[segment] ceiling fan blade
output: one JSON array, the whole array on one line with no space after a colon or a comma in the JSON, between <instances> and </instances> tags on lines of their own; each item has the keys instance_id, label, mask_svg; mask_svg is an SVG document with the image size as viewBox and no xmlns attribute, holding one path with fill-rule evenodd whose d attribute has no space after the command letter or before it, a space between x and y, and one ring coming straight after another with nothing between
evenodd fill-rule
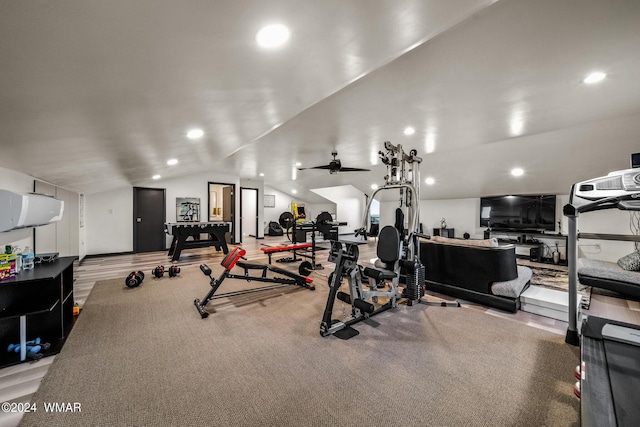
<instances>
[{"instance_id":1,"label":"ceiling fan blade","mask_svg":"<svg viewBox=\"0 0 640 427\"><path fill-rule=\"evenodd\" d=\"M325 169L330 169L330 165L321 165L323 166L319 166L304 168L298 168L298 170L316 169L322 169L327 170Z\"/></svg>"},{"instance_id":2,"label":"ceiling fan blade","mask_svg":"<svg viewBox=\"0 0 640 427\"><path fill-rule=\"evenodd\" d=\"M370 169L356 168L346 167L342 167L340 170L340 172L351 172L366 171L370 171Z\"/></svg>"}]
</instances>

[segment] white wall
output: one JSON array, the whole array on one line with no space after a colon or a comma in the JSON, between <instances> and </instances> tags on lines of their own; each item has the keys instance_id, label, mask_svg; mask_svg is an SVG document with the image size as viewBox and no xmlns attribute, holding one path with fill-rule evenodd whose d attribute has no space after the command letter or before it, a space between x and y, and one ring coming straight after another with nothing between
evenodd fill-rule
<instances>
[{"instance_id":1,"label":"white wall","mask_svg":"<svg viewBox=\"0 0 640 427\"><path fill-rule=\"evenodd\" d=\"M133 250L133 188L125 188L107 192L84 195L84 225L78 232L80 259L89 254L96 254L129 252ZM276 207L258 209L265 227L269 221L277 221L280 213L290 210L291 201L304 203L309 218L314 218L324 210L336 214L338 220L350 223L340 231L350 233L360 226L365 197L344 197L344 203L310 204L298 199L293 195L280 192L268 186L261 187L262 181L242 181L242 186L263 188L259 198L259 206L262 207L263 194L276 194ZM445 217L448 227L456 229L456 237L461 237L464 232L468 232L472 238L482 238L484 229L479 226L479 198L464 199L424 200L420 202L421 211L420 220L426 233L430 234L432 228L439 227L441 218ZM175 221L175 197L200 197L203 204L207 201L208 181L234 183L238 193L241 182L234 176L210 174L199 174L193 176L159 182L150 181L139 186L167 189L167 221ZM630 234L630 212L607 210L580 215L578 225L579 231L585 233ZM633 242L616 242L588 240L584 239L579 242L579 256L615 262L618 258L633 251ZM34 178L16 171L0 167L0 187L18 193L33 192ZM32 228L0 233L0 245L33 246ZM380 226L394 224L396 202L380 202ZM562 232L567 232L567 220L562 214L562 206L568 202L568 195L559 195L557 205L557 217L562 220ZM553 246L555 239L551 236L543 242ZM239 194L236 198L236 212L239 212ZM565 250L561 248L564 257Z\"/></svg>"},{"instance_id":2,"label":"white wall","mask_svg":"<svg viewBox=\"0 0 640 427\"><path fill-rule=\"evenodd\" d=\"M322 212L328 212L332 214L336 214L336 204L329 202L322 204L310 203L295 197L295 195L281 192L265 184L264 189L264 195L275 195L275 207L273 208L264 207L263 232L267 227L268 223L272 221L278 222L280 215L284 212L291 212L291 203L295 202L299 204L304 204L305 208L305 213L308 220L314 219ZM262 204L262 199L259 200Z\"/></svg>"},{"instance_id":3,"label":"white wall","mask_svg":"<svg viewBox=\"0 0 640 427\"><path fill-rule=\"evenodd\" d=\"M124 188L107 192L85 195L85 223L86 251L87 255L129 252L133 250L133 188Z\"/></svg>"},{"instance_id":4,"label":"white wall","mask_svg":"<svg viewBox=\"0 0 640 427\"><path fill-rule=\"evenodd\" d=\"M129 187L107 192L85 195L85 216L87 251L88 255L127 252L133 251L133 187ZM208 197L208 182L215 182L235 184L236 188L235 201L235 209L236 215L234 227L235 233L235 241L239 241L239 223L240 183L238 177L229 175L205 173L201 173L183 177L158 181L150 181L141 183L138 187L166 189L166 222L176 222L176 197L199 197L202 205L202 212L206 212ZM167 235L165 240L168 248L171 242L171 236Z\"/></svg>"},{"instance_id":5,"label":"white wall","mask_svg":"<svg viewBox=\"0 0 640 427\"><path fill-rule=\"evenodd\" d=\"M366 204L366 195L352 185L344 185L342 186L328 187L324 188L310 189L315 193L335 203L336 207L336 220L342 222L346 222L348 225L339 227L339 234L351 234L363 225L362 220Z\"/></svg>"},{"instance_id":6,"label":"white wall","mask_svg":"<svg viewBox=\"0 0 640 427\"><path fill-rule=\"evenodd\" d=\"M630 228L631 214L632 213L618 210L605 210L581 214L578 218L577 224L579 233L597 233L620 234L628 235L631 234ZM616 262L619 258L632 252L635 250L633 242L624 242L580 239L578 247L579 251L578 253L579 257Z\"/></svg>"}]
</instances>

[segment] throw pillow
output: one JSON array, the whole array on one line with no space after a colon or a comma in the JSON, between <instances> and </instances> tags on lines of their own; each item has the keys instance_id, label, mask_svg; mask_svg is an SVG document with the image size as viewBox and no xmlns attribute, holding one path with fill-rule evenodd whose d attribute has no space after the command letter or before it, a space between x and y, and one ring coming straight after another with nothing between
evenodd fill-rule
<instances>
[{"instance_id":1,"label":"throw pillow","mask_svg":"<svg viewBox=\"0 0 640 427\"><path fill-rule=\"evenodd\" d=\"M630 271L640 271L640 253L636 252L627 255L620 258L617 263L622 269Z\"/></svg>"}]
</instances>

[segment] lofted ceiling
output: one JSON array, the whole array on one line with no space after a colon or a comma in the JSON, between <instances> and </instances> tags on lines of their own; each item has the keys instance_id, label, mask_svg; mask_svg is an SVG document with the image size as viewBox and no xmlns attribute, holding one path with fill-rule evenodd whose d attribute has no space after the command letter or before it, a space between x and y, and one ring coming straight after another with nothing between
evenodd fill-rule
<instances>
[{"instance_id":1,"label":"lofted ceiling","mask_svg":"<svg viewBox=\"0 0 640 427\"><path fill-rule=\"evenodd\" d=\"M257 180L286 193L294 189L303 201L323 201L309 189L349 184L369 194L372 184L382 185L386 171L376 155L386 140L419 151L422 177L434 177L435 185L422 185L421 198L455 198L534 192L568 194L572 183L628 167L630 153L640 151L640 0L304 0L166 1L150 0L94 2L83 0L0 2L0 147L0 165L78 192L93 193L130 186L162 185L163 180L200 172L224 173ZM283 47L266 50L256 46L255 35L262 26L276 22L289 26L292 35ZM371 172L330 173L320 170L297 170L296 162L305 168L329 163L335 149L344 167L371 168ZM584 85L581 78L596 69L607 73L607 78L598 85ZM204 136L195 142L185 137L190 128L203 128ZM515 179L509 172L514 167L524 168L524 175ZM415 129L413 136L402 133L408 125ZM165 164L171 157L180 161L175 167Z\"/></svg>"}]
</instances>

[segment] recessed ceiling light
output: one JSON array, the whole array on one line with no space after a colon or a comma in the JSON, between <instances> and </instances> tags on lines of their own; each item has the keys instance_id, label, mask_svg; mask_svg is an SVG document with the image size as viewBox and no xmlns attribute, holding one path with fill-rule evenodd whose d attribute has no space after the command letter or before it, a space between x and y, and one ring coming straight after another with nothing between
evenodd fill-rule
<instances>
[{"instance_id":1,"label":"recessed ceiling light","mask_svg":"<svg viewBox=\"0 0 640 427\"><path fill-rule=\"evenodd\" d=\"M294 194L295 194L298 192L294 189L293 189L290 191Z\"/></svg>"},{"instance_id":2,"label":"recessed ceiling light","mask_svg":"<svg viewBox=\"0 0 640 427\"><path fill-rule=\"evenodd\" d=\"M264 173L259 173L259 176L264 177Z\"/></svg>"},{"instance_id":3,"label":"recessed ceiling light","mask_svg":"<svg viewBox=\"0 0 640 427\"><path fill-rule=\"evenodd\" d=\"M161 175L156 175L158 174L152 176L153 181L154 180L157 180L161 178Z\"/></svg>"},{"instance_id":4,"label":"recessed ceiling light","mask_svg":"<svg viewBox=\"0 0 640 427\"><path fill-rule=\"evenodd\" d=\"M602 72L593 72L587 76L583 79L583 83L588 84L592 84L600 82L606 78L606 73Z\"/></svg>"},{"instance_id":5,"label":"recessed ceiling light","mask_svg":"<svg viewBox=\"0 0 640 427\"><path fill-rule=\"evenodd\" d=\"M524 174L524 170L521 168L515 168L511 170L511 174L516 177L522 176Z\"/></svg>"},{"instance_id":6,"label":"recessed ceiling light","mask_svg":"<svg viewBox=\"0 0 640 427\"><path fill-rule=\"evenodd\" d=\"M295 165L296 167L300 167L301 166L301 162L296 162Z\"/></svg>"},{"instance_id":7,"label":"recessed ceiling light","mask_svg":"<svg viewBox=\"0 0 640 427\"><path fill-rule=\"evenodd\" d=\"M376 184L372 184L371 187L371 189L376 190L378 187L378 185Z\"/></svg>"},{"instance_id":8,"label":"recessed ceiling light","mask_svg":"<svg viewBox=\"0 0 640 427\"><path fill-rule=\"evenodd\" d=\"M430 177L428 177L425 179L425 183L428 185L433 185L435 182L434 178Z\"/></svg>"},{"instance_id":9,"label":"recessed ceiling light","mask_svg":"<svg viewBox=\"0 0 640 427\"><path fill-rule=\"evenodd\" d=\"M196 128L189 130L186 135L187 137L188 138L194 140L202 138L204 134L204 131L201 129Z\"/></svg>"},{"instance_id":10,"label":"recessed ceiling light","mask_svg":"<svg viewBox=\"0 0 640 427\"><path fill-rule=\"evenodd\" d=\"M281 24L272 24L274 25L269 25L261 29L256 35L256 40L259 45L264 48L273 48L278 47L284 44L289 38L290 33L289 29L285 26Z\"/></svg>"},{"instance_id":11,"label":"recessed ceiling light","mask_svg":"<svg viewBox=\"0 0 640 427\"><path fill-rule=\"evenodd\" d=\"M408 136L411 135L413 135L415 133L415 129L412 127L406 127L404 130L404 134Z\"/></svg>"},{"instance_id":12,"label":"recessed ceiling light","mask_svg":"<svg viewBox=\"0 0 640 427\"><path fill-rule=\"evenodd\" d=\"M170 159L167 161L167 165L171 165L170 166L178 164L178 160L176 159Z\"/></svg>"}]
</instances>

